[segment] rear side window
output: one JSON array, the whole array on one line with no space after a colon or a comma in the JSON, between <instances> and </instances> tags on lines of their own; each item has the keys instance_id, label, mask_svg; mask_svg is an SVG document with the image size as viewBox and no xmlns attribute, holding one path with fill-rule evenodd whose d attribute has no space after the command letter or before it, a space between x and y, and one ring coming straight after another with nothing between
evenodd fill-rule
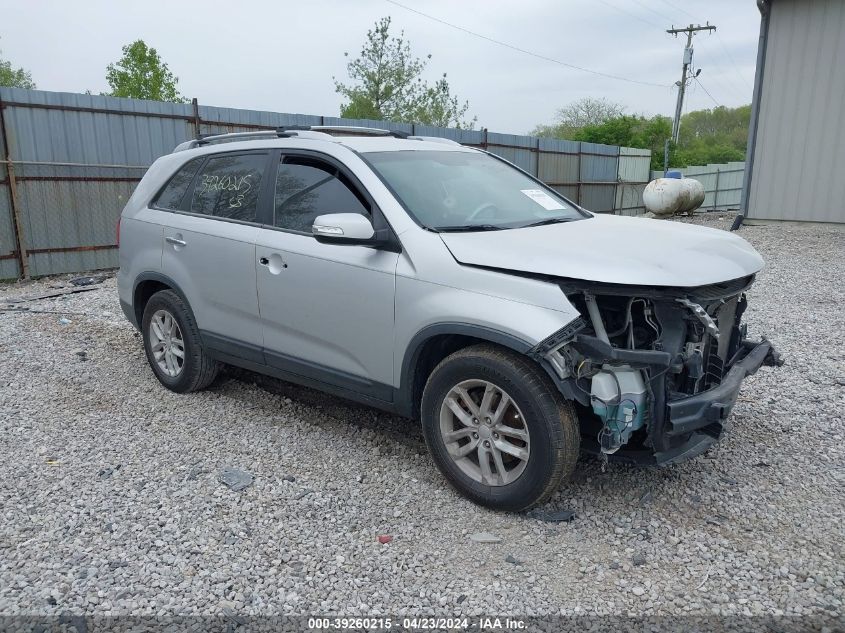
<instances>
[{"instance_id":1,"label":"rear side window","mask_svg":"<svg viewBox=\"0 0 845 633\"><path fill-rule=\"evenodd\" d=\"M321 161L308 158L289 158L279 166L276 180L274 212L274 226L286 229L310 233L314 219L320 215L334 213L357 213L368 216L370 212L368 206L345 176L332 166Z\"/></svg>"},{"instance_id":2,"label":"rear side window","mask_svg":"<svg viewBox=\"0 0 845 633\"><path fill-rule=\"evenodd\" d=\"M188 190L193 178L205 158L201 157L192 160L187 163L174 175L160 194L154 203L156 207L169 210L178 210L185 194Z\"/></svg>"},{"instance_id":3,"label":"rear side window","mask_svg":"<svg viewBox=\"0 0 845 633\"><path fill-rule=\"evenodd\" d=\"M211 216L252 222L256 221L260 187L267 160L267 154L255 154L227 155L210 158L203 168L197 180L191 201L190 211Z\"/></svg>"}]
</instances>

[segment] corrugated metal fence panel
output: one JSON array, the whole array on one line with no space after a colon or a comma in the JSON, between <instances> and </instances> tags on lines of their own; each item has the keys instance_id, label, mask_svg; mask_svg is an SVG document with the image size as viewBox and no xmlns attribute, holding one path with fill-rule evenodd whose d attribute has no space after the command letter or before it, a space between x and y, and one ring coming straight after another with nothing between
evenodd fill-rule
<instances>
[{"instance_id":1,"label":"corrugated metal fence panel","mask_svg":"<svg viewBox=\"0 0 845 633\"><path fill-rule=\"evenodd\" d=\"M700 208L704 210L713 208L713 202L716 196L717 178L717 174L718 166L689 166L681 170L685 178L692 178L700 182L705 190L705 198Z\"/></svg>"},{"instance_id":2,"label":"corrugated metal fence panel","mask_svg":"<svg viewBox=\"0 0 845 633\"><path fill-rule=\"evenodd\" d=\"M34 276L116 266L115 228L120 212L146 167L159 156L172 150L174 146L193 135L190 105L66 93L3 89L4 115L11 154L16 161L17 199L22 231L27 249L30 274ZM48 164L30 165L27 161L46 163L75 163L75 166ZM80 247L103 247L90 250L72 250Z\"/></svg>"},{"instance_id":3,"label":"corrugated metal fence panel","mask_svg":"<svg viewBox=\"0 0 845 633\"><path fill-rule=\"evenodd\" d=\"M554 139L540 138L539 143L538 168L538 178L569 199L577 202L579 191L578 183L580 179L580 142Z\"/></svg>"},{"instance_id":4,"label":"corrugated metal fence panel","mask_svg":"<svg viewBox=\"0 0 845 633\"><path fill-rule=\"evenodd\" d=\"M15 244L11 212L8 195L8 186L4 185L0 185L0 256L4 257L0 261L0 279L14 279L19 277L18 263L16 257L11 256L15 250ZM0 169L0 176L4 175L4 170Z\"/></svg>"},{"instance_id":5,"label":"corrugated metal fence panel","mask_svg":"<svg viewBox=\"0 0 845 633\"><path fill-rule=\"evenodd\" d=\"M580 178L582 182L580 201L581 206L593 212L602 213L613 212L615 203L619 147L581 142ZM601 184L587 184L589 183L603 183Z\"/></svg>"},{"instance_id":6,"label":"corrugated metal fence panel","mask_svg":"<svg viewBox=\"0 0 845 633\"><path fill-rule=\"evenodd\" d=\"M717 208L730 209L740 209L741 194L744 182L745 174L745 161L727 162L727 168L720 173L718 195L715 200L715 204Z\"/></svg>"},{"instance_id":7,"label":"corrugated metal fence panel","mask_svg":"<svg viewBox=\"0 0 845 633\"><path fill-rule=\"evenodd\" d=\"M18 202L25 211L22 220L28 251L93 246L115 245L117 220L136 183L117 181L88 182L84 181L23 181L18 184ZM28 256L31 276L114 267L118 266L118 255L115 247L87 251L33 253Z\"/></svg>"},{"instance_id":8,"label":"corrugated metal fence panel","mask_svg":"<svg viewBox=\"0 0 845 633\"><path fill-rule=\"evenodd\" d=\"M649 181L651 155L651 150L634 148L619 147L618 180L622 182L626 182L645 183Z\"/></svg>"},{"instance_id":9,"label":"corrugated metal fence panel","mask_svg":"<svg viewBox=\"0 0 845 633\"><path fill-rule=\"evenodd\" d=\"M4 113L11 152L15 160L66 162L97 164L148 165L158 157L171 151L175 145L193 136L190 104L178 104L90 95L27 90L12 88L0 88L0 95L7 106ZM133 114L117 114L87 111L63 110L63 106L125 112ZM7 103L14 102L53 107L47 108L14 106Z\"/></svg>"},{"instance_id":10,"label":"corrugated metal fence panel","mask_svg":"<svg viewBox=\"0 0 845 633\"><path fill-rule=\"evenodd\" d=\"M8 178L8 171L5 164L0 164L0 258L0 279L14 279L19 277L18 263L16 258L13 254L15 250L14 227L13 227L9 185L2 183ZM2 136L0 136L0 159L5 160L6 152L3 143Z\"/></svg>"},{"instance_id":11,"label":"corrugated metal fence panel","mask_svg":"<svg viewBox=\"0 0 845 633\"><path fill-rule=\"evenodd\" d=\"M480 130L472 130L452 128L445 128L418 124L413 126L413 134L423 136L431 136L451 139L462 144L471 145L481 145L483 141L483 132Z\"/></svg>"},{"instance_id":12,"label":"corrugated metal fence panel","mask_svg":"<svg viewBox=\"0 0 845 633\"><path fill-rule=\"evenodd\" d=\"M488 151L505 159L533 175L537 175L537 154L536 150L538 139L533 137L520 136L510 134L488 133L487 137Z\"/></svg>"},{"instance_id":13,"label":"corrugated metal fence panel","mask_svg":"<svg viewBox=\"0 0 845 633\"><path fill-rule=\"evenodd\" d=\"M266 111L255 111L242 109L207 106L199 106L198 111L201 121L201 134L219 134L266 129L274 129L281 126L304 125L321 125L322 117L313 115L281 113Z\"/></svg>"},{"instance_id":14,"label":"corrugated metal fence panel","mask_svg":"<svg viewBox=\"0 0 845 633\"><path fill-rule=\"evenodd\" d=\"M615 212L620 215L631 216L642 215L645 211L642 200L642 193L649 179L651 155L650 150L620 147L619 151L618 178L619 183L616 189Z\"/></svg>"}]
</instances>

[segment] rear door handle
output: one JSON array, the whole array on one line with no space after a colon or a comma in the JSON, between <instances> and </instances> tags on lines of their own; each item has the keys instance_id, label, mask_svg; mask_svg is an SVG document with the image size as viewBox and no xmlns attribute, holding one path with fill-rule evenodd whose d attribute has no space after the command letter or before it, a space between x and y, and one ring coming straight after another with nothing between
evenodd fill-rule
<instances>
[{"instance_id":1,"label":"rear door handle","mask_svg":"<svg viewBox=\"0 0 845 633\"><path fill-rule=\"evenodd\" d=\"M180 246L184 246L186 245L186 241L173 237L169 236L165 238L166 242L170 243L171 244Z\"/></svg>"}]
</instances>

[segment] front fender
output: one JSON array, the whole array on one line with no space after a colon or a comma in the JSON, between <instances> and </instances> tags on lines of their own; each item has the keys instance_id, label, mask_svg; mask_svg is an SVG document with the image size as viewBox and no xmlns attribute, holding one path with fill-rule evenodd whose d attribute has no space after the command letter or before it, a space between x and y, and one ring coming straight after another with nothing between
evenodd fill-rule
<instances>
[{"instance_id":1,"label":"front fender","mask_svg":"<svg viewBox=\"0 0 845 633\"><path fill-rule=\"evenodd\" d=\"M397 408L405 414L413 410L415 375L421 349L434 337L449 334L472 337L507 347L524 355L552 334L580 316L556 285L525 278L507 278L503 280L503 287L512 281L515 285L530 284L536 294L538 284L548 286L547 304L540 306L482 292L462 289L405 277L397 277L396 298L396 321L394 367L395 382L398 386ZM546 307L553 301L559 309ZM486 275L494 274L487 271L479 271Z\"/></svg>"}]
</instances>

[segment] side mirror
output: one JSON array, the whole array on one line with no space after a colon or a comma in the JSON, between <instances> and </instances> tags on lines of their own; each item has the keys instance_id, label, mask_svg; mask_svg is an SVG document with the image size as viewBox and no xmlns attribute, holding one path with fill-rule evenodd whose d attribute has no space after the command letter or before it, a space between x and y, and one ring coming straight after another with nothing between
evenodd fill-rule
<instances>
[{"instance_id":1,"label":"side mirror","mask_svg":"<svg viewBox=\"0 0 845 633\"><path fill-rule=\"evenodd\" d=\"M337 213L323 215L316 217L312 226L312 233L319 241L332 243L345 244L371 245L376 246L389 241L389 235L387 231L375 231L372 224L368 218L360 214L354 213Z\"/></svg>"}]
</instances>

